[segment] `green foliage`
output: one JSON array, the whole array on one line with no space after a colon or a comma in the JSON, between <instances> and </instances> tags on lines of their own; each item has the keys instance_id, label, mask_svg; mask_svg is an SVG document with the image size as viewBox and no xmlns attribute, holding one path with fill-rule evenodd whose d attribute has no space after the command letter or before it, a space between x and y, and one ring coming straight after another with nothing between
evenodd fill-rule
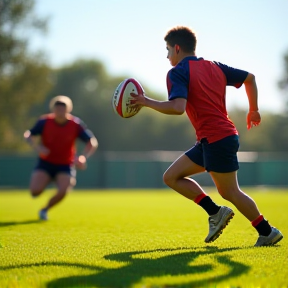
<instances>
[{"instance_id":1,"label":"green foliage","mask_svg":"<svg viewBox=\"0 0 288 288\"><path fill-rule=\"evenodd\" d=\"M99 149L103 151L138 151L161 150L177 150L181 151L189 149L195 143L195 132L186 115L178 116L164 115L144 107L137 115L129 119L123 119L114 113L111 103L112 96L116 87L127 76L115 77L109 75L103 63L95 60L80 59L72 63L51 72L50 77L52 88L46 96L43 104L41 87L48 87L47 79L41 76L47 72L47 66L42 66L43 73L38 73L41 67L31 70L35 66L31 65L31 69L13 79L7 89L7 93L18 90L17 94L0 100L7 107L7 111L13 111L14 105L18 107L18 117L12 121L13 114L7 113L6 117L0 117L0 125L10 128L3 130L6 146L1 146L7 149L23 149L28 148L21 140L22 135L15 133L30 128L32 124L41 114L49 112L48 108L51 98L60 94L70 96L74 104L73 114L83 119L99 140ZM286 115L267 113L263 113L261 125L248 131L246 127L246 110L234 110L229 113L230 117L235 124L240 134L241 151L288 151L287 145L288 137L288 122ZM156 95L148 89L149 87L142 83L147 95L160 100L165 99L162 95ZM28 73L35 81L25 81ZM19 89L21 85L26 88ZM26 65L26 70L30 67Z\"/></svg>"},{"instance_id":2,"label":"green foliage","mask_svg":"<svg viewBox=\"0 0 288 288\"><path fill-rule=\"evenodd\" d=\"M1 112L0 117L1 137L0 148L10 151L20 150L23 146L23 133L27 128L27 123L30 123L30 116L28 112L33 104L41 102L45 95L43 93L50 86L47 79L49 71L45 64L35 62L35 64L32 59L23 64L23 70L18 73L14 73L13 78L9 77L5 77L0 80L0 90L3 96L0 99L0 106L4 108Z\"/></svg>"},{"instance_id":3,"label":"green foliage","mask_svg":"<svg viewBox=\"0 0 288 288\"><path fill-rule=\"evenodd\" d=\"M0 45L1 49L0 58L0 78L4 75L13 75L13 71L22 65L22 61L27 55L28 36L30 31L37 30L44 33L46 26L46 19L40 19L33 13L34 4L35 0L0 0Z\"/></svg>"},{"instance_id":4,"label":"green foliage","mask_svg":"<svg viewBox=\"0 0 288 288\"><path fill-rule=\"evenodd\" d=\"M170 190L135 190L126 192L120 190L106 191L75 191L62 203L49 213L50 219L47 223L37 222L37 212L51 195L51 191L36 199L31 199L27 192L1 192L0 211L0 288L32 288L45 287L49 288L104 287L130 288L151 287L177 287L181 288L202 287L287 287L288 272L286 268L288 264L288 246L285 238L274 247L253 248L258 235L249 222L238 212L219 239L212 244L205 244L204 239L208 231L207 215L199 206ZM263 189L246 189L247 193L256 200L259 208L270 223L278 227L284 235L288 235L287 216L288 195L286 190L268 189L263 194ZM207 191L216 202L222 205L228 205L213 189Z\"/></svg>"},{"instance_id":5,"label":"green foliage","mask_svg":"<svg viewBox=\"0 0 288 288\"><path fill-rule=\"evenodd\" d=\"M240 138L240 151L277 152L288 152L287 142L288 144L288 117L285 115L268 113L266 112L261 115L261 123L258 127L254 127L250 130L247 130L246 123L246 116L247 112L243 110L235 110L230 112L230 117L236 126L238 130Z\"/></svg>"},{"instance_id":6,"label":"green foliage","mask_svg":"<svg viewBox=\"0 0 288 288\"><path fill-rule=\"evenodd\" d=\"M288 65L288 51L287 51L283 58L284 65L282 66L284 66L284 70L283 73L284 71L283 77L281 77L282 79L278 82L279 86L279 88L285 90L287 95L288 95Z\"/></svg>"},{"instance_id":7,"label":"green foliage","mask_svg":"<svg viewBox=\"0 0 288 288\"><path fill-rule=\"evenodd\" d=\"M281 90L283 91L283 95L285 100L286 107L286 112L288 112L288 50L287 50L283 58L283 69L284 67L283 75L279 81L278 80L278 85Z\"/></svg>"},{"instance_id":8,"label":"green foliage","mask_svg":"<svg viewBox=\"0 0 288 288\"><path fill-rule=\"evenodd\" d=\"M0 125L1 137L0 146L1 150L12 151L24 149L22 137L25 127L29 122L30 116L28 113L31 107L36 103L42 102L50 86L49 76L50 70L45 61L41 53L34 54L28 51L28 36L31 29L36 29L39 31L45 31L45 21L37 18L33 13L34 1L30 0L0 0L0 45L1 49L0 58L0 95L1 93L0 104L1 109L0 118Z\"/></svg>"},{"instance_id":9,"label":"green foliage","mask_svg":"<svg viewBox=\"0 0 288 288\"><path fill-rule=\"evenodd\" d=\"M57 95L62 94L71 97L74 103L74 109L73 113L83 119L99 140L99 149L103 151L134 151L167 150L181 151L189 149L195 142L195 132L186 115L178 116L163 115L147 108L143 108L138 115L128 119L123 119L114 113L111 103L112 96L116 87L127 76L117 77L110 76L102 63L94 60L85 60L81 59L54 71L53 76L53 89L48 93L45 103L34 107L33 111L30 115L35 120L42 113L48 113L48 104L51 98ZM288 121L285 115L266 113L262 114L262 123L259 127L255 127L248 131L246 125L246 111L237 109L229 112L230 117L236 125L240 135L241 151L288 151L287 143L288 137ZM142 83L148 96L161 100L166 98L162 95L155 95L153 91L149 91L149 87L146 83ZM279 126L282 132L279 135Z\"/></svg>"}]
</instances>

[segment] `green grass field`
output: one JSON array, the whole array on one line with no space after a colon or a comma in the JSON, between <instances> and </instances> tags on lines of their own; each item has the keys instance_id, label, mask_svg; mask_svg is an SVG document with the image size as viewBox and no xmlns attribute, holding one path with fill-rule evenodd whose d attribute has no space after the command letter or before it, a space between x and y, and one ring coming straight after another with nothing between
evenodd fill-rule
<instances>
[{"instance_id":1,"label":"green grass field","mask_svg":"<svg viewBox=\"0 0 288 288\"><path fill-rule=\"evenodd\" d=\"M268 220L282 231L284 238L277 246L253 248L258 235L248 222L237 210L234 218L221 236L212 244L205 244L204 239L208 231L207 214L198 206L170 190L131 190L127 192L106 190L100 191L73 191L62 203L49 213L50 221L41 223L37 219L38 211L52 194L49 190L36 199L32 199L26 191L0 192L0 288L59 287L63 288L80 287L103 287L108 288L125 287L141 288L182 287L288 287L288 191L277 189L265 190L263 194L256 189L243 189L255 199L261 211ZM214 190L210 190L213 199L220 204L229 205Z\"/></svg>"}]
</instances>

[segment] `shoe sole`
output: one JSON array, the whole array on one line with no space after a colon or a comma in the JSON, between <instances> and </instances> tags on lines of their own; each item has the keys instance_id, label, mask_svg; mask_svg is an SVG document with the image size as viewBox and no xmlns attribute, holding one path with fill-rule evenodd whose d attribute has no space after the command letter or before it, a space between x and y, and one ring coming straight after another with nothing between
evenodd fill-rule
<instances>
[{"instance_id":1,"label":"shoe sole","mask_svg":"<svg viewBox=\"0 0 288 288\"><path fill-rule=\"evenodd\" d=\"M276 244L283 239L283 235L282 235L273 242L272 240L272 243L269 245L275 245Z\"/></svg>"},{"instance_id":2,"label":"shoe sole","mask_svg":"<svg viewBox=\"0 0 288 288\"><path fill-rule=\"evenodd\" d=\"M229 214L226 220L216 233L208 240L205 240L206 243L210 243L215 241L215 240L219 238L219 237L223 232L223 231L227 225L228 225L230 221L234 216L235 215L233 211L231 211L233 212Z\"/></svg>"},{"instance_id":3,"label":"shoe sole","mask_svg":"<svg viewBox=\"0 0 288 288\"><path fill-rule=\"evenodd\" d=\"M47 221L48 219L47 215L46 217L42 217L40 212L38 215L39 216L39 220L43 221Z\"/></svg>"},{"instance_id":4,"label":"shoe sole","mask_svg":"<svg viewBox=\"0 0 288 288\"><path fill-rule=\"evenodd\" d=\"M283 239L283 235L280 235L280 237L276 239L274 238L271 242L271 243L259 246L255 246L258 247L271 246L276 244Z\"/></svg>"}]
</instances>

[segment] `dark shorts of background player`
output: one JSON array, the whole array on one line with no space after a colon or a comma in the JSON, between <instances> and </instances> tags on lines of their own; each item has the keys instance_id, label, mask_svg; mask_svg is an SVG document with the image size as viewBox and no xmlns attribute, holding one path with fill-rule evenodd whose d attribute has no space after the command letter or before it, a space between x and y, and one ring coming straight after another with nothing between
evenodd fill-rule
<instances>
[{"instance_id":1,"label":"dark shorts of background player","mask_svg":"<svg viewBox=\"0 0 288 288\"><path fill-rule=\"evenodd\" d=\"M191 161L205 168L207 172L213 172L226 173L235 171L239 169L239 166L237 156L237 152L239 148L239 139L238 135L233 135L224 138L220 140L209 144L206 138L205 138L198 142L189 150L184 154L189 157Z\"/></svg>"},{"instance_id":2,"label":"dark shorts of background player","mask_svg":"<svg viewBox=\"0 0 288 288\"><path fill-rule=\"evenodd\" d=\"M76 172L75 168L71 165L65 165L53 164L44 160L40 159L38 159L38 162L34 170L41 170L46 172L51 178L51 179L55 179L56 175L60 173L69 174L70 176L75 178L76 176Z\"/></svg>"}]
</instances>

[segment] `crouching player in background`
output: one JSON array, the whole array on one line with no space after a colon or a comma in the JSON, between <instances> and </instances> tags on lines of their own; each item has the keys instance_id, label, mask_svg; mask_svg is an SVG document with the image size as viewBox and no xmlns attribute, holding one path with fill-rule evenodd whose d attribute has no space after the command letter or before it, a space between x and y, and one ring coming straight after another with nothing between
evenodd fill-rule
<instances>
[{"instance_id":1,"label":"crouching player in background","mask_svg":"<svg viewBox=\"0 0 288 288\"><path fill-rule=\"evenodd\" d=\"M39 155L38 162L32 174L30 185L30 190L33 197L39 196L50 183L54 180L57 187L57 193L50 199L45 207L39 211L39 218L42 220L48 220L47 214L48 210L63 200L67 193L76 183L76 169L86 169L86 159L94 153L98 146L98 141L94 136L84 125L80 119L70 114L72 110L73 106L71 99L66 96L58 96L51 99L50 106L51 114L41 116L32 129L28 130L24 133L24 137L27 141ZM77 157L75 144L77 137L86 143L83 153Z\"/></svg>"}]
</instances>

